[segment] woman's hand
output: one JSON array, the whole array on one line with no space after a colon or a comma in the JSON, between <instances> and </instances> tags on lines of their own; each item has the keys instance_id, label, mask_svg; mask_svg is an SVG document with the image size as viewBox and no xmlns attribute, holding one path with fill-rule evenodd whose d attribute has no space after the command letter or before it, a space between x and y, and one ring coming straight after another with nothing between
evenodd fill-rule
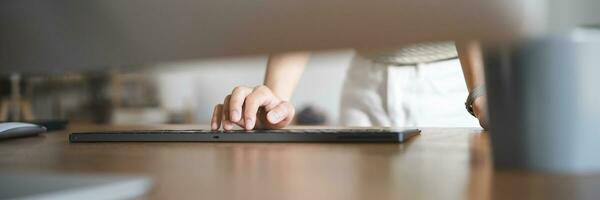
<instances>
[{"instance_id":1,"label":"woman's hand","mask_svg":"<svg viewBox=\"0 0 600 200\"><path fill-rule=\"evenodd\" d=\"M473 105L473 111L478 120L479 120L480 126L486 130L490 129L489 128L488 110L487 107L487 98L484 96L479 96L474 100Z\"/></svg>"},{"instance_id":2,"label":"woman's hand","mask_svg":"<svg viewBox=\"0 0 600 200\"><path fill-rule=\"evenodd\" d=\"M226 96L223 103L215 106L212 117L211 126L211 130L218 130L222 126L224 130L233 130L234 124L247 130L258 129L277 129L282 128L290 124L294 116L295 112L294 106L289 102L282 99L274 95L269 87L261 85L253 88L240 86L236 87L231 94Z\"/></svg>"}]
</instances>

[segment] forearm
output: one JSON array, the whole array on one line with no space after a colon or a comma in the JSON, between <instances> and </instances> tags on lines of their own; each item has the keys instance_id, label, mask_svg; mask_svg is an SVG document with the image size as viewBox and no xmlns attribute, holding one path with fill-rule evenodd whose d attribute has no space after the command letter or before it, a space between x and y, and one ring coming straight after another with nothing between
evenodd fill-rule
<instances>
[{"instance_id":1,"label":"forearm","mask_svg":"<svg viewBox=\"0 0 600 200\"><path fill-rule=\"evenodd\" d=\"M274 54L269 57L269 59L265 76L264 84L272 90L275 95L284 100L289 101L297 84L301 77L309 58L310 54L309 52L294 52L292 53Z\"/></svg>"},{"instance_id":2,"label":"forearm","mask_svg":"<svg viewBox=\"0 0 600 200\"><path fill-rule=\"evenodd\" d=\"M487 98L477 93L483 91L477 88L485 85L484 72L483 59L479 43L475 41L468 41L470 42L457 43L457 48L462 67L465 80L468 89L471 94L467 100L467 109L478 119L480 124L484 129L488 129L489 126L487 114Z\"/></svg>"},{"instance_id":3,"label":"forearm","mask_svg":"<svg viewBox=\"0 0 600 200\"><path fill-rule=\"evenodd\" d=\"M475 41L469 41L465 42L457 42L457 49L461 64L463 73L468 90L471 91L475 88L484 85L485 81L484 78L483 59L480 44Z\"/></svg>"}]
</instances>

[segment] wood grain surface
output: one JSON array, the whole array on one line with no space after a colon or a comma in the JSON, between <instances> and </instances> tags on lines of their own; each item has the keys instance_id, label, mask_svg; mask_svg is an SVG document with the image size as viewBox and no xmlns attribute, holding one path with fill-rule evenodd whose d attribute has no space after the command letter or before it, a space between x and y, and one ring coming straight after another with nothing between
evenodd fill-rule
<instances>
[{"instance_id":1,"label":"wood grain surface","mask_svg":"<svg viewBox=\"0 0 600 200\"><path fill-rule=\"evenodd\" d=\"M78 131L145 129L190 129L207 127L191 125L179 126L169 125L109 126L87 125L71 125L68 130L47 133L37 137L22 138L0 141L0 170L9 171L44 173L74 173L143 175L151 177L155 183L148 199L348 199L558 199L598 199L600 192L595 188L600 188L600 175L595 174L573 175L564 175L533 173L522 171L493 171L488 134L478 129L466 128L423 128L422 134L403 144L365 144L299 143L202 143L198 142L108 143L85 143L69 144L67 139L68 133Z\"/></svg>"}]
</instances>

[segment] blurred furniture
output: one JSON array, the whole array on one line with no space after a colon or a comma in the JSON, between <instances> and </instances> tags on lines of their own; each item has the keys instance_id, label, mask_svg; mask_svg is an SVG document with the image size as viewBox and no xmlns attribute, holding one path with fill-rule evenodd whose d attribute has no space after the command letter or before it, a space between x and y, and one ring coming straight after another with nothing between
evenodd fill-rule
<instances>
[{"instance_id":1,"label":"blurred furniture","mask_svg":"<svg viewBox=\"0 0 600 200\"><path fill-rule=\"evenodd\" d=\"M593 199L600 194L600 175L571 176L509 171L493 171L488 134L477 129L453 128L423 128L423 134L404 144L321 144L299 143L96 143L68 144L67 134L74 131L144 129L177 129L206 128L206 126L164 125L146 126L113 126L71 125L68 130L40 136L0 142L0 170L39 171L62 173L66 172L126 174L146 175L155 180L156 185L149 199L394 199Z\"/></svg>"},{"instance_id":2,"label":"blurred furniture","mask_svg":"<svg viewBox=\"0 0 600 200\"><path fill-rule=\"evenodd\" d=\"M10 92L10 96L7 98L0 98L0 121L29 121L34 120L34 116L32 110L32 106L30 100L22 96L21 83L21 75L17 73L9 75Z\"/></svg>"},{"instance_id":3,"label":"blurred furniture","mask_svg":"<svg viewBox=\"0 0 600 200\"><path fill-rule=\"evenodd\" d=\"M528 24L536 15L546 14L537 7L546 2L513 0L493 1L466 0L460 1L400 1L326 0L311 2L292 0L268 1L252 0L237 2L214 0L196 1L178 0L168 1L146 0L121 1L117 0L99 0L52 3L46 2L36 2L36 8L31 8L32 2L25 0L0 1L0 29L5 30L0 37L0 72L11 72L60 73L64 71L84 71L108 69L112 66L141 66L152 63L203 58L258 54L302 50L321 50L352 47L359 48L389 48L422 41L477 38L488 39L511 38L522 33L522 29L531 29L542 23ZM589 5L573 0L568 5ZM596 13L593 8L576 14ZM575 21L579 18L569 18L568 22Z\"/></svg>"},{"instance_id":4,"label":"blurred furniture","mask_svg":"<svg viewBox=\"0 0 600 200\"><path fill-rule=\"evenodd\" d=\"M114 71L110 73L110 79L108 82L110 93L109 95L111 108L110 123L115 124L147 124L158 123L163 124L169 122L169 113L164 109L160 105L156 83L155 83L153 78L146 73L142 72L120 72ZM190 120L188 123L192 123Z\"/></svg>"},{"instance_id":5,"label":"blurred furniture","mask_svg":"<svg viewBox=\"0 0 600 200\"><path fill-rule=\"evenodd\" d=\"M114 70L106 73L68 73L60 75L32 75L22 76L15 74L0 81L0 121L15 121L32 122L61 121L65 122L69 120L86 123L90 122L103 124L110 123L123 123L127 124L136 123L163 123L170 122L169 113L161 107L158 98L157 90L153 77L143 72L122 72ZM192 123L192 119L184 118L183 122Z\"/></svg>"}]
</instances>

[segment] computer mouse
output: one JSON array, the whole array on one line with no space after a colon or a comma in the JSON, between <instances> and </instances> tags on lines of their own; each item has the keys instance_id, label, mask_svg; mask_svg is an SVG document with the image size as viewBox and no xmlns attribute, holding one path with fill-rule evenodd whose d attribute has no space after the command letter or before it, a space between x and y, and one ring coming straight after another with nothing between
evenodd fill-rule
<instances>
[{"instance_id":1,"label":"computer mouse","mask_svg":"<svg viewBox=\"0 0 600 200\"><path fill-rule=\"evenodd\" d=\"M17 137L21 137L37 135L46 131L45 127L34 124L18 122L3 122L1 123L0 124L0 139L12 138Z\"/></svg>"}]
</instances>

